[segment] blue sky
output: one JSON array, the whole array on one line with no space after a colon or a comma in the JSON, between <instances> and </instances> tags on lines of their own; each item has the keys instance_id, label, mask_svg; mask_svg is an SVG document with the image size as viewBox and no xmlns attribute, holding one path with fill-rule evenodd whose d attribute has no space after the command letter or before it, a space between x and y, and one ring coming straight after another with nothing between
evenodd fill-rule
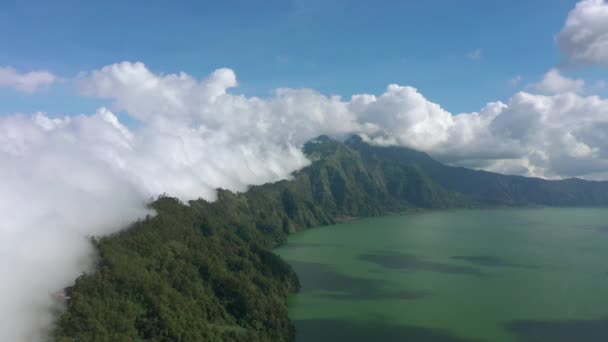
<instances>
[{"instance_id":1,"label":"blue sky","mask_svg":"<svg viewBox=\"0 0 608 342\"><path fill-rule=\"evenodd\" d=\"M276 87L310 87L327 94L349 96L355 93L381 93L389 83L415 86L428 98L454 113L479 110L488 101L505 100L527 84L538 81L546 71L560 63L561 57L553 39L577 1L565 0L487 1L483 0L395 1L182 1L47 1L5 0L0 3L0 66L12 66L21 71L44 69L68 80L79 73L121 61L142 61L154 72L170 73L184 71L197 77L204 77L218 67L229 67L236 71L240 84L233 92L266 97ZM0 88L0 113L43 111L58 114L92 113L102 101L78 97L70 82L64 82L36 94L23 94L7 88ZM584 77L588 83L608 77L605 69L562 69L570 77ZM520 74L523 80L515 87L508 81ZM476 49L480 50L479 59L469 58Z\"/></svg>"}]
</instances>

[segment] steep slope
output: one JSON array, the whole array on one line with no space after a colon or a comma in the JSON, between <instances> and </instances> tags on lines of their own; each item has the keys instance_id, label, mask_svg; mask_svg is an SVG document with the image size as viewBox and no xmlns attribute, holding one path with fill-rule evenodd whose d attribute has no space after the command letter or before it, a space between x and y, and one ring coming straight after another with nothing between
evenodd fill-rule
<instances>
[{"instance_id":1,"label":"steep slope","mask_svg":"<svg viewBox=\"0 0 608 342\"><path fill-rule=\"evenodd\" d=\"M162 197L151 204L158 214L134 224L124 232L94 242L100 254L97 272L80 276L74 286L65 291L68 297L67 309L61 316L52 340L67 341L278 341L291 339L293 328L287 317L286 295L299 287L296 276L287 264L270 252L253 242L256 232L246 227L239 227L237 223L241 218L238 214L218 215L213 214L219 207L208 205L203 208L185 205L172 198ZM252 234L251 241L237 234Z\"/></svg>"},{"instance_id":2,"label":"steep slope","mask_svg":"<svg viewBox=\"0 0 608 342\"><path fill-rule=\"evenodd\" d=\"M359 152L368 165L373 165L390 160L392 164L407 165L417 167L426 175L438 184L449 190L465 195L471 200L482 205L538 205L561 206L601 206L608 205L608 182L587 181L579 179L548 180L518 176L512 176L489 172L449 166L437 162L424 153L401 147L381 147L368 145L358 137L352 137L346 143L350 148Z\"/></svg>"},{"instance_id":3,"label":"steep slope","mask_svg":"<svg viewBox=\"0 0 608 342\"><path fill-rule=\"evenodd\" d=\"M329 208L334 215L343 215L366 216L384 213L391 211L401 211L408 208L441 208L461 206L467 206L471 204L465 197L453 191L448 190L430 178L416 165L405 163L396 163L390 158L380 159L368 154L364 151L351 148L346 144L333 141L324 135L305 144L304 151L314 162L310 167L306 168L299 173L309 175L317 195L315 199L322 207ZM374 158L376 162L369 162Z\"/></svg>"},{"instance_id":4,"label":"steep slope","mask_svg":"<svg viewBox=\"0 0 608 342\"><path fill-rule=\"evenodd\" d=\"M70 298L53 335L53 340L66 341L144 340L151 341L290 341L295 333L287 315L286 295L300 287L291 267L267 250L285 241L288 234L304 228L328 224L347 216L371 216L417 208L443 208L500 205L546 204L551 205L605 205L608 201L607 183L589 182L578 180L548 181L503 175L444 166L423 153L403 148L369 146L355 136L343 144L322 136L305 144L304 149L313 164L293 174L292 179L250 188L246 193L237 194L219 189L217 201L211 203L203 200L192 201L187 205L168 197L161 197L150 204L158 214L135 223L128 229L116 235L100 238L93 241L100 255L96 272L82 275L66 293Z\"/></svg>"}]
</instances>

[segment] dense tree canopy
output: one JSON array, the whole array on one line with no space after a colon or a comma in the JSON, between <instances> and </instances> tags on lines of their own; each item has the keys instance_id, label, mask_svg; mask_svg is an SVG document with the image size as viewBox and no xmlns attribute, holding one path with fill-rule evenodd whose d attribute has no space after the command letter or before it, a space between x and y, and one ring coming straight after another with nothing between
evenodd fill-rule
<instances>
[{"instance_id":1,"label":"dense tree canopy","mask_svg":"<svg viewBox=\"0 0 608 342\"><path fill-rule=\"evenodd\" d=\"M286 296L299 288L297 277L290 267L269 249L284 242L288 234L304 228L333 223L343 217L370 216L419 208L472 207L486 205L606 205L608 201L607 183L576 180L553 181L501 175L446 166L435 161L425 154L403 148L370 146L355 137L342 144L325 137L320 137L306 144L305 151L313 163L295 174L292 179L250 188L249 192L237 194L219 189L216 202L198 200L185 204L165 195L151 203L157 214L134 223L127 229L115 235L91 239L99 254L96 272L82 275L65 293L69 297L52 338L59 341L288 341L294 338L294 329L287 316Z\"/></svg>"}]
</instances>

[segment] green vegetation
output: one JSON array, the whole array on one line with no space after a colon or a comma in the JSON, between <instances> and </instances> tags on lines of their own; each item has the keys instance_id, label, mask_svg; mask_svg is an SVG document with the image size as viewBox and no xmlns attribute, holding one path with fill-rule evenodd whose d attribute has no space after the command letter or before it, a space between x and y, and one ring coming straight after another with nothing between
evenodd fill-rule
<instances>
[{"instance_id":1,"label":"green vegetation","mask_svg":"<svg viewBox=\"0 0 608 342\"><path fill-rule=\"evenodd\" d=\"M55 334L56 340L108 341L154 340L159 341L213 341L217 340L250 341L286 340L293 335L293 328L287 318L287 310L284 299L287 294L298 289L299 285L294 272L279 258L256 244L253 236L249 241L237 235L255 228L239 227L236 222L212 213L218 206L187 206L172 198L162 197L152 204L159 214L136 223L127 231L95 241L100 255L98 272L79 277L74 286L67 291L69 296L68 309L61 317Z\"/></svg>"},{"instance_id":2,"label":"green vegetation","mask_svg":"<svg viewBox=\"0 0 608 342\"><path fill-rule=\"evenodd\" d=\"M495 174L445 166L422 153L403 148L372 147L355 136L343 144L322 136L305 145L304 150L314 163L294 174L293 179L254 187L245 193L236 194L223 190L218 190L218 200L212 203L203 200L191 201L188 206L173 198L163 196L150 204L158 214L137 222L121 233L92 240L99 253L98 271L78 277L73 287L66 290L68 296L67 309L60 317L52 339L60 341L288 341L294 338L294 329L287 316L286 295L299 289L297 277L288 265L268 250L286 241L287 235L303 228L329 224L346 217L371 216L420 208L474 207L484 205L606 205L608 201L608 183L577 180L551 181Z\"/></svg>"},{"instance_id":3,"label":"green vegetation","mask_svg":"<svg viewBox=\"0 0 608 342\"><path fill-rule=\"evenodd\" d=\"M428 178L432 179L434 183L441 187L465 196L469 202L479 206L491 206L500 205L517 206L534 205L557 206L608 206L608 182L588 181L573 178L562 180L548 180L518 176L511 176L494 173L444 165L434 160L424 153L400 147L381 147L371 146L363 142L357 137L353 137L345 143L351 148L358 152L367 165L388 165L400 167L408 166L417 168Z\"/></svg>"}]
</instances>

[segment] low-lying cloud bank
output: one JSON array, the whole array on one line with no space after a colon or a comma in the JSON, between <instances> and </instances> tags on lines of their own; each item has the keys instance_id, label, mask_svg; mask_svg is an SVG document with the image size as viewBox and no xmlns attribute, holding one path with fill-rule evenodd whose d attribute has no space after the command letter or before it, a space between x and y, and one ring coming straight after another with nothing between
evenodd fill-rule
<instances>
[{"instance_id":1,"label":"low-lying cloud bank","mask_svg":"<svg viewBox=\"0 0 608 342\"><path fill-rule=\"evenodd\" d=\"M381 95L359 94L347 99L325 95L311 89L279 89L269 98L249 97L228 92L237 85L236 75L231 69L219 69L201 81L187 74L154 74L142 63L123 62L81 75L77 81L81 94L108 100L108 108L99 108L95 114L52 118L42 113L30 115L18 114L0 117L0 209L4 216L0 224L0 274L6 275L0 285L0 340L40 340L52 323L53 294L72 283L73 279L91 266L91 252L87 236L108 234L149 213L144 204L151 198L166 193L187 200L201 197L213 201L217 187L243 192L250 185L283 179L309 163L299 148L304 142L323 133L339 138L358 133L374 144L405 146L426 151L445 162L504 172L553 178L577 176L591 178L606 178L608 139L608 101L595 96L583 96L567 89L552 95L539 95L522 92L515 94L507 103L495 102L474 113L454 114L429 101L414 88L392 84ZM113 112L131 116L138 124L126 127Z\"/></svg>"},{"instance_id":2,"label":"low-lying cloud bank","mask_svg":"<svg viewBox=\"0 0 608 342\"><path fill-rule=\"evenodd\" d=\"M247 97L226 92L238 84L233 70L219 69L200 82L185 73L164 75L154 74L141 63L125 62L108 66L85 75L79 82L83 94L110 100L112 110L126 113L142 122L147 129L172 134L185 127L206 136L222 134L226 145L255 141L264 142L266 146L297 147L321 133L341 137L351 134L362 134L374 143L400 145L425 151L446 162L547 178L574 177L593 178L604 177L596 173L606 165L606 156L601 152L608 147L604 124L608 119L608 101L595 96L581 96L583 82L562 77L557 70L551 70L539 84L547 95L518 92L507 103L495 102L474 113L451 113L428 100L413 87L390 84L381 95L363 94L355 95L348 99L324 95L312 89L277 89L271 98ZM514 166L510 171L503 168L507 163Z\"/></svg>"}]
</instances>

